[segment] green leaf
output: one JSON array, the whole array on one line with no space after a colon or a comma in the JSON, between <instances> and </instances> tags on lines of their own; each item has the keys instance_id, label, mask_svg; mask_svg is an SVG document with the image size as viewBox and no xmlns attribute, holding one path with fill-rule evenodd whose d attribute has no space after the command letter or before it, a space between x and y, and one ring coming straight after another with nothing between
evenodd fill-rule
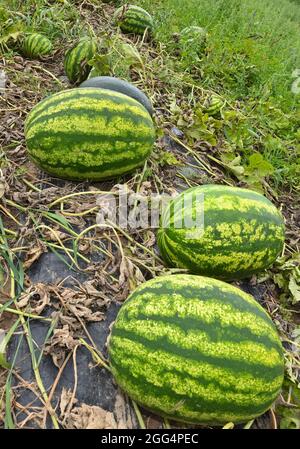
<instances>
[{"instance_id":1,"label":"green leaf","mask_svg":"<svg viewBox=\"0 0 300 449\"><path fill-rule=\"evenodd\" d=\"M168 165L173 166L171 165L179 166L177 165L182 165L182 162L178 160L174 154L170 152L166 151L161 151L158 156L158 164L162 166Z\"/></svg>"},{"instance_id":2,"label":"green leaf","mask_svg":"<svg viewBox=\"0 0 300 449\"><path fill-rule=\"evenodd\" d=\"M300 390L298 386L293 382L289 380L285 379L283 386L282 394L284 398L287 403L287 405L279 403L276 407L276 413L280 418L280 429L300 429Z\"/></svg>"},{"instance_id":3,"label":"green leaf","mask_svg":"<svg viewBox=\"0 0 300 449\"><path fill-rule=\"evenodd\" d=\"M70 229L72 229L67 219L63 216L59 214L51 212L50 213L49 211L44 213L45 216L48 216L54 220L60 223L66 227Z\"/></svg>"},{"instance_id":4,"label":"green leaf","mask_svg":"<svg viewBox=\"0 0 300 449\"><path fill-rule=\"evenodd\" d=\"M299 278L298 280L292 275L290 276L289 285L289 290L292 296L292 303L295 304L298 302L300 302L300 287Z\"/></svg>"},{"instance_id":5,"label":"green leaf","mask_svg":"<svg viewBox=\"0 0 300 449\"><path fill-rule=\"evenodd\" d=\"M282 419L280 425L280 429L290 429L299 430L300 428L300 412L299 410L297 414L298 416L299 417L292 416L288 416ZM295 415L295 412L292 413Z\"/></svg>"},{"instance_id":6,"label":"green leaf","mask_svg":"<svg viewBox=\"0 0 300 449\"><path fill-rule=\"evenodd\" d=\"M121 42L119 45L119 49L125 59L130 66L143 67L144 65L142 58L140 54L136 48L132 45L125 43Z\"/></svg>"},{"instance_id":7,"label":"green leaf","mask_svg":"<svg viewBox=\"0 0 300 449\"><path fill-rule=\"evenodd\" d=\"M247 183L250 187L263 193L262 182L265 177L272 175L274 172L274 168L271 163L264 159L264 157L259 153L253 153L248 159L248 164L244 167L245 169L244 174L241 179Z\"/></svg>"},{"instance_id":8,"label":"green leaf","mask_svg":"<svg viewBox=\"0 0 300 449\"><path fill-rule=\"evenodd\" d=\"M265 160L261 154L259 153L254 153L249 157L248 161L248 165L246 168L245 173L254 174L256 174L258 178L259 177L264 177L270 175L272 175L274 171L272 164Z\"/></svg>"},{"instance_id":9,"label":"green leaf","mask_svg":"<svg viewBox=\"0 0 300 449\"><path fill-rule=\"evenodd\" d=\"M6 381L5 396L5 428L8 429L14 429L15 427L12 416L11 409L11 390L12 392L11 383L11 375L9 375Z\"/></svg>"},{"instance_id":10,"label":"green leaf","mask_svg":"<svg viewBox=\"0 0 300 449\"><path fill-rule=\"evenodd\" d=\"M296 304L300 302L300 254L296 252L293 256L288 259L286 257L280 258L277 261L274 268L276 271L273 275L273 280L283 292L281 295L281 300L285 300L293 304Z\"/></svg>"},{"instance_id":11,"label":"green leaf","mask_svg":"<svg viewBox=\"0 0 300 449\"><path fill-rule=\"evenodd\" d=\"M1 353L0 351L0 367L7 369L9 369L11 365L7 362L5 353Z\"/></svg>"},{"instance_id":12,"label":"green leaf","mask_svg":"<svg viewBox=\"0 0 300 449\"><path fill-rule=\"evenodd\" d=\"M6 349L7 339L5 335L4 331L0 331L0 367L8 369L10 368L10 364L7 362L6 357Z\"/></svg>"},{"instance_id":13,"label":"green leaf","mask_svg":"<svg viewBox=\"0 0 300 449\"><path fill-rule=\"evenodd\" d=\"M108 54L96 54L89 63L92 67L92 69L89 78L91 78L97 76L107 76L111 74L111 63L110 58Z\"/></svg>"},{"instance_id":14,"label":"green leaf","mask_svg":"<svg viewBox=\"0 0 300 449\"><path fill-rule=\"evenodd\" d=\"M244 168L241 164L241 156L239 155L235 157L232 153L224 153L221 155L221 159L227 169L239 179L244 173Z\"/></svg>"}]
</instances>

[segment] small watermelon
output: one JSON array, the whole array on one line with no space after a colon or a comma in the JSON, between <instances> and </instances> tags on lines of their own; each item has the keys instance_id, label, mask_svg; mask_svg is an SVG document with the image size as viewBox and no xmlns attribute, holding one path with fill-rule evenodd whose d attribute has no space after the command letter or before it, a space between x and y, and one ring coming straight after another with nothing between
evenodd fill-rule
<instances>
[{"instance_id":1,"label":"small watermelon","mask_svg":"<svg viewBox=\"0 0 300 449\"><path fill-rule=\"evenodd\" d=\"M114 16L116 24L120 27L123 32L136 34L143 35L146 30L151 31L153 30L153 19L151 15L146 11L143 8L133 5L126 4L116 10Z\"/></svg>"},{"instance_id":2,"label":"small watermelon","mask_svg":"<svg viewBox=\"0 0 300 449\"><path fill-rule=\"evenodd\" d=\"M201 55L205 49L207 44L207 31L203 28L196 26L192 26L186 28L181 31L179 38L181 50L185 53L194 52L198 55Z\"/></svg>"},{"instance_id":3,"label":"small watermelon","mask_svg":"<svg viewBox=\"0 0 300 449\"><path fill-rule=\"evenodd\" d=\"M126 81L122 80L118 78L107 76L98 76L89 79L83 82L79 87L89 87L107 89L115 91L120 92L136 100L140 103L146 108L150 115L153 115L153 107L149 99L142 91L132 84Z\"/></svg>"},{"instance_id":4,"label":"small watermelon","mask_svg":"<svg viewBox=\"0 0 300 449\"><path fill-rule=\"evenodd\" d=\"M45 36L41 34L37 33L28 33L24 38L21 45L21 51L24 56L31 58L39 58L43 56L47 55L51 53L53 47L51 41Z\"/></svg>"},{"instance_id":5,"label":"small watermelon","mask_svg":"<svg viewBox=\"0 0 300 449\"><path fill-rule=\"evenodd\" d=\"M215 94L213 94L207 101L203 109L204 112L211 116L214 116L220 113L225 104L224 100L222 98Z\"/></svg>"},{"instance_id":6,"label":"small watermelon","mask_svg":"<svg viewBox=\"0 0 300 449\"><path fill-rule=\"evenodd\" d=\"M87 38L83 38L74 46L67 51L65 57L64 61L64 65L65 71L69 79L72 84L77 84L83 82L87 78L92 67L88 63L93 57L97 51L97 44L94 39Z\"/></svg>"},{"instance_id":7,"label":"small watermelon","mask_svg":"<svg viewBox=\"0 0 300 449\"><path fill-rule=\"evenodd\" d=\"M247 189L218 185L205 185L195 187L185 191L169 203L162 213L161 227L158 233L158 244L162 255L168 265L187 269L194 273L226 280L230 280L248 277L269 267L282 251L285 237L285 229L282 215L272 203L261 194Z\"/></svg>"},{"instance_id":8,"label":"small watermelon","mask_svg":"<svg viewBox=\"0 0 300 449\"><path fill-rule=\"evenodd\" d=\"M54 94L44 99L34 107L28 116L25 125L25 132L28 154L37 165L52 175L61 178L75 180L92 180L97 181L117 177L133 170L143 164L152 151L155 137L155 131L151 117L144 107L135 100L121 93L99 88L75 88Z\"/></svg>"},{"instance_id":9,"label":"small watermelon","mask_svg":"<svg viewBox=\"0 0 300 449\"><path fill-rule=\"evenodd\" d=\"M143 284L134 291L121 308L113 327L108 344L110 363L114 377L121 388L133 399L146 408L168 418L197 424L220 425L230 422L237 423L248 421L260 415L269 409L281 390L284 372L284 363L282 346L275 327L267 313L251 296L236 288L223 282L199 276L187 275L174 275L155 278Z\"/></svg>"}]
</instances>

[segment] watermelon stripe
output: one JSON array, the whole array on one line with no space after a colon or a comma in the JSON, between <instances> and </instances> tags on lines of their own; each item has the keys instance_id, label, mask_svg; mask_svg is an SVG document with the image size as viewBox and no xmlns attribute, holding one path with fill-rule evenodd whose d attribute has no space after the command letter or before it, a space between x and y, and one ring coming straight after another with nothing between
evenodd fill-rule
<instances>
[{"instance_id":1,"label":"watermelon stripe","mask_svg":"<svg viewBox=\"0 0 300 449\"><path fill-rule=\"evenodd\" d=\"M96 181L104 179L109 179L116 178L122 175L126 174L139 167L143 165L143 162L136 162L128 163L111 167L111 164L104 164L95 166L88 168L80 164L75 165L68 165L64 167L58 164L48 164L43 162L37 158L30 156L33 161L50 174L54 176L75 181L80 181L84 179L92 180ZM84 170L81 168L84 167Z\"/></svg>"},{"instance_id":2,"label":"watermelon stripe","mask_svg":"<svg viewBox=\"0 0 300 449\"><path fill-rule=\"evenodd\" d=\"M237 231L232 223L233 216L230 221L230 214L224 213L224 220L221 225L217 224L218 213L211 212L209 215L208 223L204 223L205 238L208 243L210 239L213 241L212 252L218 252L218 245L230 254L233 244L236 249L237 238L241 248L243 248L250 243L253 250L258 250L265 249L266 245L264 242L277 243L277 246L281 246L277 239L282 237L282 232L278 226L279 223L271 223L272 215L269 216L269 223L265 224L263 220L255 219L251 220L251 226L247 220L247 214L240 213L239 221L236 223ZM166 228L167 236L172 239L175 243L179 243L187 244L191 249L199 246L199 240L190 238L186 238L186 232L184 228Z\"/></svg>"},{"instance_id":3,"label":"watermelon stripe","mask_svg":"<svg viewBox=\"0 0 300 449\"><path fill-rule=\"evenodd\" d=\"M212 200L219 200L221 194L226 196L226 201L231 201L232 204L236 203L230 194L237 194L237 188L228 186L213 184L207 185L201 185L201 193L205 193L209 194L209 198ZM234 199L238 200L241 198L258 201L259 203L263 203L270 208L271 203L267 198L260 194L254 191L247 189L238 189L239 193L237 198ZM194 187L184 192L187 197L195 197L198 193ZM221 199L219 205L222 205Z\"/></svg>"},{"instance_id":4,"label":"watermelon stripe","mask_svg":"<svg viewBox=\"0 0 300 449\"><path fill-rule=\"evenodd\" d=\"M164 386L163 391L168 399L172 395L172 400L166 415L173 418L182 419L182 409L184 409L184 414L189 417L189 422L199 422L198 418L193 418L193 410L200 412L199 408L204 409L206 415L208 415L207 421L209 422L213 419L216 424L228 421L236 421L237 419L249 420L254 417L261 414L269 408L273 401L269 400L261 404L259 408L252 405L252 413L245 416L249 409L249 404L238 405L234 403L216 400L210 401L201 396L193 398L189 398L189 407L182 407L180 403L185 401L185 395L175 392L174 389ZM135 394L131 393L132 397L140 404L142 396L147 396L149 402L154 404L164 402L164 396L157 400L162 393L160 386L150 384L147 376L141 374L136 380L136 382L132 382L128 381L128 375L130 375L130 371L123 367L123 370L120 376L120 382L123 378L126 383ZM151 410L156 411L161 414L161 409L151 405ZM174 406L174 402L178 404L178 410ZM201 419L202 423L205 423L206 419ZM143 383L143 387L139 386ZM234 408L234 414L232 411ZM224 414L226 418L224 420Z\"/></svg>"},{"instance_id":5,"label":"watermelon stripe","mask_svg":"<svg viewBox=\"0 0 300 449\"><path fill-rule=\"evenodd\" d=\"M215 193L214 190L211 194L204 191L204 213L208 214L219 212L221 207L225 217L229 221L233 213L238 215L243 214L242 217L248 219L247 212L251 211L251 219L257 219L262 218L267 214L269 219L275 217L277 223L282 222L282 217L272 204L273 203L265 204L264 202L260 202L257 198L245 197L241 196L238 187L235 194L230 192L226 193L226 187L225 192ZM167 210L174 214L175 214L173 221L178 220L183 218L182 214L183 210L179 205L189 204L192 208L190 212L192 215L201 205L195 204L195 197L191 195L188 192L184 194L184 203L181 198L181 195L176 202L177 203L171 202ZM206 218L206 222L210 219L210 215ZM201 187L196 189L201 192ZM215 217L211 221L212 225Z\"/></svg>"},{"instance_id":6,"label":"watermelon stripe","mask_svg":"<svg viewBox=\"0 0 300 449\"><path fill-rule=\"evenodd\" d=\"M217 342L222 338L223 343L235 343L252 341L257 336L251 330L245 327L235 327L230 325L226 326L220 319L215 319L208 322L202 319L196 319L187 315L186 317L170 316L152 314L154 315L139 312L135 316L135 320L140 321L153 321L153 325L156 323L169 325L170 327L177 328L179 333L187 333L197 331L205 332L210 342ZM274 338L264 335L259 344L260 344L269 349L275 349L277 352L280 348L278 342L274 340ZM129 319L128 311L125 311L125 318Z\"/></svg>"},{"instance_id":7,"label":"watermelon stripe","mask_svg":"<svg viewBox=\"0 0 300 449\"><path fill-rule=\"evenodd\" d=\"M130 26L139 27L144 29L150 26L151 26L151 24L148 20L144 20L137 16L130 16L126 17L126 23L123 25L128 26Z\"/></svg>"},{"instance_id":8,"label":"watermelon stripe","mask_svg":"<svg viewBox=\"0 0 300 449\"><path fill-rule=\"evenodd\" d=\"M66 112L63 108L62 110L57 110L51 113L47 114L39 114L35 119L31 121L31 124L37 125L41 123L43 124L46 119L48 121L58 119L64 117L67 119L72 117L72 115L76 116L80 111L80 117L86 120L90 120L97 119L99 115L97 109L89 108L82 105L81 108L79 103L76 108L71 106ZM116 118L118 122L120 118L124 121L128 122L129 128L127 128L132 130L132 126L129 126L133 123L137 126L141 126L141 120L145 120L143 115L139 115L135 112L128 108L121 111L112 111L107 107L102 109L107 123L108 124ZM150 117L147 121L151 124Z\"/></svg>"},{"instance_id":9,"label":"watermelon stripe","mask_svg":"<svg viewBox=\"0 0 300 449\"><path fill-rule=\"evenodd\" d=\"M130 358L122 359L123 352L121 346L124 341L123 339L118 341L118 348L115 347L116 342L112 346L111 352L114 358L114 364L120 374L124 374L128 376L130 369L135 369L135 373L140 377L140 382L147 381L153 385L163 384L165 390L166 378L169 374L173 376L173 385L179 386L184 394L188 393L190 389L203 391L202 396L205 396L207 387L213 391L213 396L221 398L225 396L229 400L223 402L219 398L220 409L224 403L234 403L235 407L239 405L245 405L245 394L251 395L251 405L257 404L261 405L263 403L263 409L266 407L265 404L271 405L270 395L278 395L278 383L275 389L268 391L262 391L260 386L260 391L255 392L252 388L239 392L234 385L226 387L223 386L215 380L209 380L205 377L188 375L185 370L183 374L177 370L175 372L173 367L169 369L164 366L161 362L156 360L157 367L145 357L140 358L135 356L135 351ZM202 402L203 397L195 395L195 399ZM138 370L134 368L139 366L145 368ZM151 377L147 379L147 373L151 373ZM247 408L249 408L249 402L247 402ZM175 387L171 390L176 392ZM166 356L169 363L168 355ZM161 356L166 355L161 353ZM130 348L134 351L134 348Z\"/></svg>"},{"instance_id":10,"label":"watermelon stripe","mask_svg":"<svg viewBox=\"0 0 300 449\"><path fill-rule=\"evenodd\" d=\"M32 54L35 54L39 53L41 54L42 43L41 40L35 40L37 41L33 41L31 46L30 47L30 52L31 50Z\"/></svg>"},{"instance_id":11,"label":"watermelon stripe","mask_svg":"<svg viewBox=\"0 0 300 449\"><path fill-rule=\"evenodd\" d=\"M91 144L95 144L99 146L101 139L108 143L115 143L116 139L120 142L130 143L136 134L127 128L126 135L119 134L99 133L93 135L87 132L76 132L76 145L74 145L73 138L74 132L53 131L53 138L62 139L66 140L66 149L68 146L68 140L71 144L74 149L82 143ZM48 131L39 130L41 127L34 132L34 139L48 139L49 134ZM149 135L146 134L139 136L138 142L142 143L149 142ZM52 146L51 141L49 141L49 147L54 151L56 150ZM110 123L107 124L110 125Z\"/></svg>"},{"instance_id":12,"label":"watermelon stripe","mask_svg":"<svg viewBox=\"0 0 300 449\"><path fill-rule=\"evenodd\" d=\"M35 40L38 40L36 34L31 34L33 35L30 35L28 39L25 41L27 46L27 49L30 50Z\"/></svg>"},{"instance_id":13,"label":"watermelon stripe","mask_svg":"<svg viewBox=\"0 0 300 449\"><path fill-rule=\"evenodd\" d=\"M122 30L128 32L128 33L132 33L143 34L146 28L139 25L133 24L127 24L122 26Z\"/></svg>"},{"instance_id":14,"label":"watermelon stripe","mask_svg":"<svg viewBox=\"0 0 300 449\"><path fill-rule=\"evenodd\" d=\"M256 272L260 270L262 265L267 267L266 261L270 261L269 260L273 254L267 249L262 253L258 252L251 255L251 259L248 252L232 252L230 256L222 255L223 256L217 255L214 258L212 255L202 254L197 254L190 252L184 247L182 247L180 252L179 246L175 247L172 241L167 242L167 238L165 234L163 241L161 238L159 241L162 246L161 253L165 260L172 266L182 267L183 266L194 272L204 274L209 276L213 267L216 277L217 277L229 280L241 278ZM239 261L243 259L243 264ZM197 265L195 268L195 261ZM202 268L197 268L198 266Z\"/></svg>"},{"instance_id":15,"label":"watermelon stripe","mask_svg":"<svg viewBox=\"0 0 300 449\"><path fill-rule=\"evenodd\" d=\"M83 44L79 44L75 51L70 53L70 59L69 63L72 69L74 69L70 72L72 73L72 77L77 77L81 69L82 70L83 70L83 66L86 61L87 57L87 47L86 43L81 43ZM75 62L78 61L78 63ZM85 67L84 70L86 69Z\"/></svg>"},{"instance_id":16,"label":"watermelon stripe","mask_svg":"<svg viewBox=\"0 0 300 449\"><path fill-rule=\"evenodd\" d=\"M124 163L121 167L119 162L112 157L109 158L109 154L105 159L100 157L98 161L97 155L99 152L85 156L83 160L86 164L80 163L80 158L74 157L74 163L70 158L66 164L56 162L59 157L59 153L54 155L54 162L52 162L51 158L43 157L43 151L41 154L38 152L33 152L31 156L42 163L50 167L59 169L64 170L69 168L72 170L76 170L81 172L79 173L88 173L91 171L96 172L109 171L113 171L116 169L121 169L128 165L129 167L141 163L140 156L133 157L128 157L128 161L126 165ZM88 156L91 162L88 166ZM93 165L93 160L95 161ZM103 161L107 160L107 162Z\"/></svg>"},{"instance_id":17,"label":"watermelon stripe","mask_svg":"<svg viewBox=\"0 0 300 449\"><path fill-rule=\"evenodd\" d=\"M207 278L201 283L206 287L201 290L201 300L207 303L217 304L224 307L230 307L230 314L237 312L244 314L248 313L252 314L255 313L256 317L260 319L259 326L261 329L265 325L270 326L270 318L262 308L257 309L257 304L250 300L249 301L249 296L240 290L236 289L233 292L229 285L227 290L224 286L221 291L214 279L211 284ZM144 302L149 301L149 297L161 297L172 298L177 289L185 287L184 296L186 300L195 300L196 297L199 301L199 289L198 285L185 285L176 279L177 283L167 284L158 282L152 283L148 282L146 291L140 290L138 292L138 296L144 298ZM130 305L130 301L134 301L136 297L134 292L125 304ZM166 310L174 303L174 299L172 299ZM254 322L252 326L256 326ZM243 300L241 303L241 296ZM197 317L199 313L197 310ZM189 317L193 316L191 313Z\"/></svg>"},{"instance_id":18,"label":"watermelon stripe","mask_svg":"<svg viewBox=\"0 0 300 449\"><path fill-rule=\"evenodd\" d=\"M236 372L236 374L241 373L246 369L251 370L256 375L267 382L281 375L282 375L282 367L278 363L278 359L274 359L274 366L270 366L269 364L263 362L263 356L261 361L257 362L250 362L245 358L233 359L230 353L227 358L221 353L219 357L201 352L201 358L203 361L213 365L218 365ZM115 337L127 338L143 345L148 348L149 351L161 350L165 350L174 355L179 354L194 363L199 360L199 349L190 348L184 347L172 342L166 340L165 336L150 339L139 334L131 330L130 331L119 327L115 329ZM241 350L245 349L248 350L247 346L243 344L240 344ZM263 355L264 356L268 355L266 350ZM226 346L228 346L228 342L226 342Z\"/></svg>"},{"instance_id":19,"label":"watermelon stripe","mask_svg":"<svg viewBox=\"0 0 300 449\"><path fill-rule=\"evenodd\" d=\"M278 387L282 378L282 373L279 377L274 377L271 381L266 384L265 380L257 377L251 373L245 370L238 373L231 369L227 369L223 366L210 364L204 361L200 357L193 363L182 354L173 354L164 350L157 349L154 353L138 342L115 336L110 347L110 355L114 361L120 359L124 365L136 370L138 366L143 367L141 371L145 372L146 365L149 365L149 370L153 376L159 371L157 382L160 377L160 369L164 372L172 371L174 376L186 376L186 378L199 383L207 387L212 384L214 391L216 387L224 392L229 391L234 394L240 399L244 395L245 402L245 395L250 395L265 400L272 395L278 394ZM124 357L125 350L131 357ZM239 381L237 384L237 374Z\"/></svg>"},{"instance_id":20,"label":"watermelon stripe","mask_svg":"<svg viewBox=\"0 0 300 449\"><path fill-rule=\"evenodd\" d=\"M83 106L83 102L92 110L99 110L99 107L103 107L104 102L113 102L114 106L112 110L121 113L123 108L125 112L128 108L130 112L135 112L137 116L146 119L148 123L153 123L147 111L140 107L140 104L135 100L127 96L127 101L125 106L124 104L124 95L120 93L102 89L92 88L85 88L83 94L77 88L69 91L62 91L44 99L34 108L27 120L26 124L32 124L34 119L42 114L45 109L49 113L53 110L57 110L57 107L61 105L63 109L62 97L70 103L70 107L79 106L77 107Z\"/></svg>"},{"instance_id":21,"label":"watermelon stripe","mask_svg":"<svg viewBox=\"0 0 300 449\"><path fill-rule=\"evenodd\" d=\"M179 267L183 265L192 271L198 272L202 274L211 275L212 266L216 276L228 279L236 279L249 275L258 271L263 267L267 268L270 264L270 260L274 260L279 252L267 248L262 251L233 251L228 255L224 254L222 250L222 255L218 254L209 253L204 246L201 250L201 253L190 251L187 246L179 245L175 246L172 240L165 234L160 242L163 242L161 252L164 258L168 257L169 263L174 264ZM195 268L195 261L200 268ZM249 255L251 253L251 259Z\"/></svg>"},{"instance_id":22,"label":"watermelon stripe","mask_svg":"<svg viewBox=\"0 0 300 449\"><path fill-rule=\"evenodd\" d=\"M45 54L49 49L49 46L47 42L43 42L45 43L41 43L41 48L40 50L41 54Z\"/></svg>"}]
</instances>

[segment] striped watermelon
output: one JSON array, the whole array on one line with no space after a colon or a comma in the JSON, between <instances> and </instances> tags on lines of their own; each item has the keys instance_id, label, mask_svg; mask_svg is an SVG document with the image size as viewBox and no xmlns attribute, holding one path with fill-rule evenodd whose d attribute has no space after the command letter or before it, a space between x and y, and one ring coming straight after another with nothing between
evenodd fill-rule
<instances>
[{"instance_id":1,"label":"striped watermelon","mask_svg":"<svg viewBox=\"0 0 300 449\"><path fill-rule=\"evenodd\" d=\"M93 57L97 51L97 45L94 39L84 38L77 44L67 51L65 56L64 63L64 68L69 80L73 84L81 83L83 81L87 78L92 67L88 63Z\"/></svg>"},{"instance_id":2,"label":"striped watermelon","mask_svg":"<svg viewBox=\"0 0 300 449\"><path fill-rule=\"evenodd\" d=\"M213 94L209 99L205 105L204 108L204 112L211 116L214 116L218 114L224 106L225 102L222 99L222 98L217 95Z\"/></svg>"},{"instance_id":3,"label":"striped watermelon","mask_svg":"<svg viewBox=\"0 0 300 449\"><path fill-rule=\"evenodd\" d=\"M151 15L146 11L142 8L134 5L129 5L127 4L117 9L114 15L115 20L117 24L123 32L128 33L132 33L136 34L143 35L146 30L153 31L153 19Z\"/></svg>"},{"instance_id":4,"label":"striped watermelon","mask_svg":"<svg viewBox=\"0 0 300 449\"><path fill-rule=\"evenodd\" d=\"M192 52L196 51L198 55L202 53L205 49L207 40L207 31L203 28L196 26L189 26L191 27L184 28L181 32L179 37L181 49L185 52Z\"/></svg>"},{"instance_id":5,"label":"striped watermelon","mask_svg":"<svg viewBox=\"0 0 300 449\"><path fill-rule=\"evenodd\" d=\"M283 379L284 367L282 346L273 323L265 311L251 296L232 286L214 279L190 275L173 275L156 278L143 284L130 296L121 309L114 324L109 341L109 355L112 372L119 386L132 398L146 408L168 418L193 423L216 425L232 422L237 423L247 421L264 413L272 404L280 392Z\"/></svg>"},{"instance_id":6,"label":"striped watermelon","mask_svg":"<svg viewBox=\"0 0 300 449\"><path fill-rule=\"evenodd\" d=\"M52 51L52 44L50 40L42 34L36 33L30 33L25 36L21 46L21 50L23 55L27 57L34 58L38 58L42 56L47 55Z\"/></svg>"},{"instance_id":7,"label":"striped watermelon","mask_svg":"<svg viewBox=\"0 0 300 449\"><path fill-rule=\"evenodd\" d=\"M160 229L158 233L158 243L161 253L168 265L188 269L193 273L205 275L227 280L247 277L268 267L273 263L282 250L284 241L284 224L282 216L273 204L261 194L245 189L220 185L206 185L189 189L170 202L163 212ZM204 228L202 233L199 211L204 211ZM196 211L198 211L198 224L194 222ZM202 205L202 194L205 200ZM166 222L170 216L170 223Z\"/></svg>"},{"instance_id":8,"label":"striped watermelon","mask_svg":"<svg viewBox=\"0 0 300 449\"><path fill-rule=\"evenodd\" d=\"M153 123L149 114L142 105L135 100L118 92L96 88L75 88L70 90L59 92L44 99L32 109L26 120L25 129L26 140L29 156L43 169L52 175L70 180L101 180L116 177L130 171L142 165L152 151L155 135Z\"/></svg>"}]
</instances>

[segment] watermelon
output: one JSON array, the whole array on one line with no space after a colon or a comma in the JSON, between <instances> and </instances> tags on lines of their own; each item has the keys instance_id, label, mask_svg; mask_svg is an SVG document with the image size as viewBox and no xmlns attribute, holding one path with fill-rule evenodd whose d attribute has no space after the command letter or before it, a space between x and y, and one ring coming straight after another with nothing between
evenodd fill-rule
<instances>
[{"instance_id":1,"label":"watermelon","mask_svg":"<svg viewBox=\"0 0 300 449\"><path fill-rule=\"evenodd\" d=\"M284 366L282 346L272 321L262 307L251 296L228 284L211 278L191 275L172 275L155 278L143 284L132 293L121 309L113 326L108 345L111 369L117 383L130 397L146 408L168 418L191 423L217 425L229 422L240 423L256 417L268 410L280 392L283 380Z\"/></svg>"},{"instance_id":2,"label":"watermelon","mask_svg":"<svg viewBox=\"0 0 300 449\"><path fill-rule=\"evenodd\" d=\"M180 46L183 52L196 52L199 56L205 49L207 41L207 32L205 29L198 26L189 26L191 27L184 28L181 32L179 36Z\"/></svg>"},{"instance_id":3,"label":"watermelon","mask_svg":"<svg viewBox=\"0 0 300 449\"><path fill-rule=\"evenodd\" d=\"M41 34L37 33L30 33L25 36L21 45L21 51L24 56L32 58L38 58L42 56L48 55L52 50L52 44L50 40L45 36Z\"/></svg>"},{"instance_id":4,"label":"watermelon","mask_svg":"<svg viewBox=\"0 0 300 449\"><path fill-rule=\"evenodd\" d=\"M146 11L142 8L134 5L127 4L117 9L114 15L115 20L116 24L120 27L123 32L136 34L143 35L146 30L153 31L153 19L151 15Z\"/></svg>"},{"instance_id":5,"label":"watermelon","mask_svg":"<svg viewBox=\"0 0 300 449\"><path fill-rule=\"evenodd\" d=\"M75 88L54 94L46 98L36 105L28 115L25 125L25 135L29 155L36 164L50 174L57 177L73 180L100 180L113 178L131 171L143 164L152 151L155 135L153 123L149 114L142 105L135 100L118 92L96 88Z\"/></svg>"},{"instance_id":6,"label":"watermelon","mask_svg":"<svg viewBox=\"0 0 300 449\"><path fill-rule=\"evenodd\" d=\"M158 232L158 244L162 255L168 265L181 268L185 268L196 274L200 274L226 280L231 280L247 277L269 267L282 251L285 237L284 222L281 214L273 204L261 194L247 189L218 185L205 185L188 189L169 203L162 213L161 226ZM204 229L201 228L201 211L203 211L204 223Z\"/></svg>"},{"instance_id":7,"label":"watermelon","mask_svg":"<svg viewBox=\"0 0 300 449\"><path fill-rule=\"evenodd\" d=\"M203 108L204 112L211 116L214 116L218 114L224 106L225 104L224 100L222 98L215 94L213 94L208 100Z\"/></svg>"},{"instance_id":8,"label":"watermelon","mask_svg":"<svg viewBox=\"0 0 300 449\"><path fill-rule=\"evenodd\" d=\"M87 78L92 67L88 63L93 57L97 51L97 44L94 39L87 38L83 38L74 46L67 51L65 55L64 64L65 71L69 79L72 84L77 84L82 82Z\"/></svg>"},{"instance_id":9,"label":"watermelon","mask_svg":"<svg viewBox=\"0 0 300 449\"><path fill-rule=\"evenodd\" d=\"M91 78L83 82L79 87L91 87L96 88L109 89L115 91L120 92L136 100L140 103L146 108L150 115L153 115L153 108L150 100L142 91L132 84L126 81L122 80L118 78L107 76L96 76L98 77Z\"/></svg>"}]
</instances>

